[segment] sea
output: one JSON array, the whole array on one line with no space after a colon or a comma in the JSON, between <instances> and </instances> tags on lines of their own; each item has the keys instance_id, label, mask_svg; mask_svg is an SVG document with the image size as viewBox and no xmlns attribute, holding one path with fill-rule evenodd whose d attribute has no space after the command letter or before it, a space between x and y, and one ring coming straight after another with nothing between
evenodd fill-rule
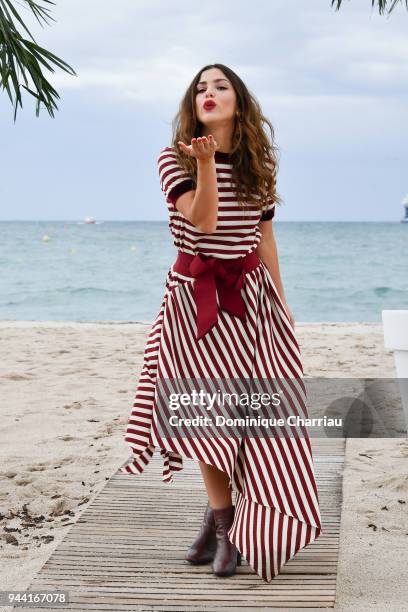
<instances>
[{"instance_id":1,"label":"sea","mask_svg":"<svg viewBox=\"0 0 408 612\"><path fill-rule=\"evenodd\" d=\"M88 224L78 221L2 221L0 225L0 319L4 321L132 321L152 322L157 314L165 292L165 277L178 252L173 244L167 221L104 221ZM279 258L279 266L287 302L297 322L381 322L382 309L408 309L408 224L396 222L293 222L277 221L273 224Z\"/></svg>"}]
</instances>

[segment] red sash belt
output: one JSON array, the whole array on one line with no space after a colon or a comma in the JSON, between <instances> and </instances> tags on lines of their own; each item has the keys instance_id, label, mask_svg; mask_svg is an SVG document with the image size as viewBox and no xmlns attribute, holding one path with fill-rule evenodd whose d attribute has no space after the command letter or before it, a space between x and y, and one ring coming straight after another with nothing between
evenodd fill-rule
<instances>
[{"instance_id":1,"label":"red sash belt","mask_svg":"<svg viewBox=\"0 0 408 612\"><path fill-rule=\"evenodd\" d=\"M197 340L201 339L212 327L218 320L217 292L218 293L219 307L230 314L239 317L244 323L246 315L244 300L241 293L245 278L245 274L255 269L262 262L254 250L241 258L227 259L200 254L192 255L178 250L178 255L172 269L181 275L194 277L194 299L197 311Z\"/></svg>"}]
</instances>

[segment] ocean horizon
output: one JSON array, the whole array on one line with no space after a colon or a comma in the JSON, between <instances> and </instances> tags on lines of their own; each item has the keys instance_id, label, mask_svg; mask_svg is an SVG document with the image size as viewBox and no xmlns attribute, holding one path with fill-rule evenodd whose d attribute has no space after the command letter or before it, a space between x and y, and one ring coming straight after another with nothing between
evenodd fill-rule
<instances>
[{"instance_id":1,"label":"ocean horizon","mask_svg":"<svg viewBox=\"0 0 408 612\"><path fill-rule=\"evenodd\" d=\"M173 244L167 221L99 221L94 225L75 220L55 221L0 221L0 320L67 321L153 321L159 309L165 290L165 277L178 252ZM296 320L303 322L381 322L381 309L408 308L408 277L405 256L408 245L408 224L389 221L273 221L278 250L280 271L287 301Z\"/></svg>"}]
</instances>

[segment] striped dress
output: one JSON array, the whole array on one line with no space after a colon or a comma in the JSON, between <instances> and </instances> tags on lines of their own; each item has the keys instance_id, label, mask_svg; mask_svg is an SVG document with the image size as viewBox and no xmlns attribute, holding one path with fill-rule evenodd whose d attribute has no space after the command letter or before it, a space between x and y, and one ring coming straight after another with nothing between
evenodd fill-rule
<instances>
[{"instance_id":1,"label":"striped dress","mask_svg":"<svg viewBox=\"0 0 408 612\"><path fill-rule=\"evenodd\" d=\"M217 322L201 339L196 339L196 313L193 295L194 278L176 273L171 265L166 278L164 298L148 335L142 368L124 440L131 446L132 456L120 471L132 475L140 474L148 464L156 448L160 449L163 462L163 481L172 483L174 473L182 469L184 457L211 464L229 475L231 485L236 493L236 511L229 537L259 576L269 583L279 572L282 566L300 550L315 540L321 532L321 520L311 447L307 431L301 436L250 437L240 440L235 437L215 439L182 439L166 438L157 426L157 386L161 380L179 378L264 380L269 379L291 381L290 393L299 398L298 384L302 385L303 371L299 346L272 278L263 261L255 269L246 273L242 293L246 310L246 322L219 308ZM176 209L175 204L180 195L194 188L191 178L177 162L174 149L166 146L160 153L157 160L160 183L168 207L169 227L177 249L193 255L200 253L220 258L237 258L255 250L261 240L260 221L274 217L275 203L269 202L262 212L255 208L242 210L236 201L229 154L216 151L215 156L219 202L217 229L212 235L201 232ZM293 411L307 416L306 407Z\"/></svg>"}]
</instances>

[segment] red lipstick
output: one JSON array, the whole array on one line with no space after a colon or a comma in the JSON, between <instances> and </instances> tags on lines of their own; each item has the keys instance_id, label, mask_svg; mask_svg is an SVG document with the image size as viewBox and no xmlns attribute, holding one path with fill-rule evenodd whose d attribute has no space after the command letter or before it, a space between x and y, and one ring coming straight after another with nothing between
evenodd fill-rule
<instances>
[{"instance_id":1,"label":"red lipstick","mask_svg":"<svg viewBox=\"0 0 408 612\"><path fill-rule=\"evenodd\" d=\"M209 110L213 108L215 108L216 104L213 100L208 100L203 104L203 108L206 110Z\"/></svg>"}]
</instances>

